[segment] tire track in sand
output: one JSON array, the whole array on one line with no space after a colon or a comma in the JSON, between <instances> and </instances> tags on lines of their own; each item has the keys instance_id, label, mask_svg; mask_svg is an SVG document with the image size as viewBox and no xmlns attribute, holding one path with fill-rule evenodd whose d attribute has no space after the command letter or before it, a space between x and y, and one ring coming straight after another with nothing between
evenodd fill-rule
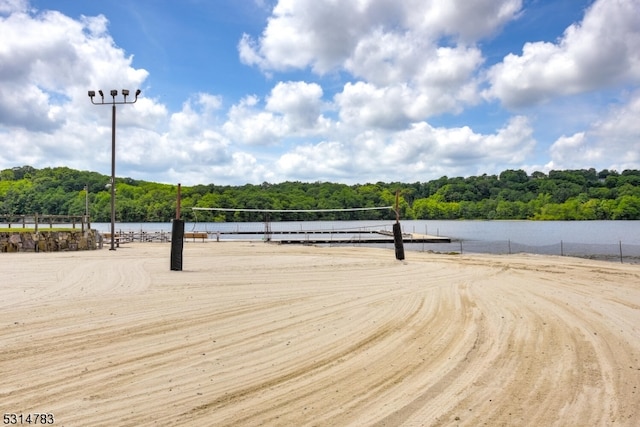
<instances>
[{"instance_id":1,"label":"tire track in sand","mask_svg":"<svg viewBox=\"0 0 640 427\"><path fill-rule=\"evenodd\" d=\"M465 425L639 425L640 384L640 267L569 258L528 256L453 256L411 253L406 263L395 262L392 251L356 248L291 247L244 243L220 244L185 244L185 272L168 272L167 245L140 244L112 253L89 254L81 261L64 253L45 258L33 253L2 264L0 272L15 279L1 289L0 334L1 407L5 412L50 411L61 425L129 426L214 424L219 425ZM35 258L47 272L25 268ZM62 285L51 277L68 279Z\"/></svg>"}]
</instances>

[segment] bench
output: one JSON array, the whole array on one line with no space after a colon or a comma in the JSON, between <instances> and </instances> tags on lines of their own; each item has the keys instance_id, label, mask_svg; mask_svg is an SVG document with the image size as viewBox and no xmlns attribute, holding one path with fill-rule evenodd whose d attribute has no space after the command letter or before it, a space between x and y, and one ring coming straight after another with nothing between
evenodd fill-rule
<instances>
[{"instance_id":1,"label":"bench","mask_svg":"<svg viewBox=\"0 0 640 427\"><path fill-rule=\"evenodd\" d=\"M106 233L102 233L103 239L103 240L109 242L110 244L111 234L112 233L107 232ZM117 248L119 248L120 242L120 236L118 235L114 235L114 243Z\"/></svg>"},{"instance_id":2,"label":"bench","mask_svg":"<svg viewBox=\"0 0 640 427\"><path fill-rule=\"evenodd\" d=\"M195 242L196 239L202 239L202 243L203 242L208 238L208 234L205 232L188 232L184 233L184 239L191 239Z\"/></svg>"}]
</instances>

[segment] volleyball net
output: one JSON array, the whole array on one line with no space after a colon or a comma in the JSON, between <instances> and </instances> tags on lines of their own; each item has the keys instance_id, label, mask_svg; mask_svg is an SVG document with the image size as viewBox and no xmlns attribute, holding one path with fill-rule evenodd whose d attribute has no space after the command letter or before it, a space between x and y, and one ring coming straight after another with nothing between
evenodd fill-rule
<instances>
[{"instance_id":1,"label":"volleyball net","mask_svg":"<svg viewBox=\"0 0 640 427\"><path fill-rule=\"evenodd\" d=\"M373 210L394 210L393 206L386 206L382 207L370 207L348 208L322 209L259 209L237 208L200 207L192 207L191 209L195 211L211 211L234 212L244 212L267 213L317 213L340 212L370 211Z\"/></svg>"},{"instance_id":2,"label":"volleyball net","mask_svg":"<svg viewBox=\"0 0 640 427\"><path fill-rule=\"evenodd\" d=\"M387 229L392 226L391 217L383 218L387 215L374 215L377 219L350 218L345 221L365 221L368 224L348 225L341 227L339 223L345 218L336 218L336 214L372 211L391 211L395 212L393 206L379 206L375 207L336 208L322 209L265 209L243 208L203 207L191 207L194 214L193 231L212 233L220 232L226 234L265 234L265 239L270 239L272 233L292 232L319 233L364 232L375 229ZM230 221L220 221L221 217L211 220L216 217L205 213L234 213ZM243 213L242 218L237 218L237 213Z\"/></svg>"}]
</instances>

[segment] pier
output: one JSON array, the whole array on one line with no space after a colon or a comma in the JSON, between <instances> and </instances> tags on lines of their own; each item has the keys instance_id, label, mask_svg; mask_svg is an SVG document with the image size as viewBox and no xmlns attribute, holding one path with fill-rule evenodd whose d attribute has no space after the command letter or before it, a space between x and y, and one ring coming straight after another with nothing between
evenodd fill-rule
<instances>
[{"instance_id":1,"label":"pier","mask_svg":"<svg viewBox=\"0 0 640 427\"><path fill-rule=\"evenodd\" d=\"M394 244L393 232L383 231L368 231L364 232L356 231L342 231L338 233L321 233L297 232L292 234L307 234L303 237L293 238L271 238L271 242L283 244L365 244ZM450 243L451 239L447 237L429 235L413 233L403 233L403 242L408 243ZM291 234L289 233L274 233L271 234ZM333 234L340 234L334 237ZM348 238L346 234L350 235Z\"/></svg>"},{"instance_id":2,"label":"pier","mask_svg":"<svg viewBox=\"0 0 640 427\"><path fill-rule=\"evenodd\" d=\"M376 244L380 244L393 243L393 232L385 230L373 230L369 229L361 230L355 230L341 229L339 230L301 230L239 231L241 230L229 231L209 232L209 236L215 236L216 240L220 240L223 236L240 235L259 235L263 236L263 240L281 244L361 244L365 243ZM451 239L447 237L413 233L403 233L403 241L407 243L449 243Z\"/></svg>"},{"instance_id":3,"label":"pier","mask_svg":"<svg viewBox=\"0 0 640 427\"><path fill-rule=\"evenodd\" d=\"M256 241L259 235L261 240L281 244L393 244L393 232L384 230L342 230L277 230L265 232L264 230L258 231L244 230L222 231L202 231L186 232L184 238L186 242L229 241L238 241L232 236L255 236ZM171 232L117 231L115 235L116 244L135 242L171 242ZM452 240L447 237L413 233L403 233L403 242L408 243L448 243ZM110 239L110 233L106 232L101 234L104 239Z\"/></svg>"}]
</instances>

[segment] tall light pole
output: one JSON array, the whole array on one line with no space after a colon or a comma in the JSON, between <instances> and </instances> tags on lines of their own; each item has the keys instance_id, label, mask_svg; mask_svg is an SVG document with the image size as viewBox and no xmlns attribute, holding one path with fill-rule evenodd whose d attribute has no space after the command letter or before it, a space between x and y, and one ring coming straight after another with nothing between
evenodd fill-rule
<instances>
[{"instance_id":1,"label":"tall light pole","mask_svg":"<svg viewBox=\"0 0 640 427\"><path fill-rule=\"evenodd\" d=\"M90 226L89 205L89 185L85 184L84 188L85 192L85 221L87 224L87 229L90 230Z\"/></svg>"},{"instance_id":2,"label":"tall light pole","mask_svg":"<svg viewBox=\"0 0 640 427\"><path fill-rule=\"evenodd\" d=\"M123 88L122 93L124 100L122 101L115 101L118 94L118 90L111 90L110 93L112 101L104 101L104 94L102 90L98 90L101 99L98 103L94 99L96 95L95 91L87 91L93 105L112 105L112 145L111 168L111 179L110 183L111 197L111 237L110 250L115 250L115 174L116 140L116 104L132 104L136 102L138 97L141 93L141 89L136 90L135 95L135 99L132 101L127 101L127 97L129 96L129 90Z\"/></svg>"}]
</instances>

